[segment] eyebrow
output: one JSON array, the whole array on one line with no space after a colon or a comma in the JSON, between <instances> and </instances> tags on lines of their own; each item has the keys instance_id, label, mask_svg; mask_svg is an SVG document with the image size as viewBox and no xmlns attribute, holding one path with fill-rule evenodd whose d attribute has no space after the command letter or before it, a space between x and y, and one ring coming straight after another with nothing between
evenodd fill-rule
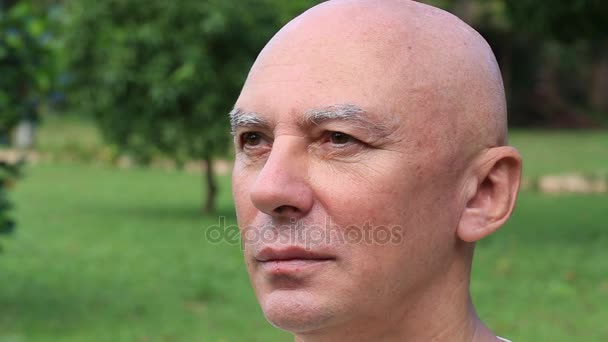
<instances>
[{"instance_id":1,"label":"eyebrow","mask_svg":"<svg viewBox=\"0 0 608 342\"><path fill-rule=\"evenodd\" d=\"M374 122L366 111L357 105L351 104L338 104L329 106L311 109L306 111L303 117L298 122L302 127L311 126L317 126L326 122L337 121L349 122L356 127L367 131L372 135L377 138L385 137L392 132L387 126ZM230 112L231 134L235 135L237 129L243 127L254 127L267 128L271 125L257 113L244 111L236 107Z\"/></svg>"},{"instance_id":2,"label":"eyebrow","mask_svg":"<svg viewBox=\"0 0 608 342\"><path fill-rule=\"evenodd\" d=\"M238 108L234 108L233 110L229 112L230 121L231 129L231 135L235 135L238 128L247 127L268 127L270 126L268 122L256 113L252 112L246 112Z\"/></svg>"},{"instance_id":3,"label":"eyebrow","mask_svg":"<svg viewBox=\"0 0 608 342\"><path fill-rule=\"evenodd\" d=\"M384 137L390 134L390 129L386 126L378 123L371 119L370 114L360 107L353 104L339 104L330 106L308 110L301 122L304 125L320 125L325 122L338 121L348 122L361 129L366 130L371 134L378 137Z\"/></svg>"}]
</instances>

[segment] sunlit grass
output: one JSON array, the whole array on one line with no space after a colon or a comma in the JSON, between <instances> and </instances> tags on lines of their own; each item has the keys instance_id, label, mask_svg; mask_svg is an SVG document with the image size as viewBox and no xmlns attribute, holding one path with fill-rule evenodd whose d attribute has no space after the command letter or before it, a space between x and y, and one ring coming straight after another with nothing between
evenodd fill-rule
<instances>
[{"instance_id":1,"label":"sunlit grass","mask_svg":"<svg viewBox=\"0 0 608 342\"><path fill-rule=\"evenodd\" d=\"M39 341L237 341L243 332L250 332L250 341L280 340L281 333L267 327L254 299L243 264L239 246L209 244L205 238L205 228L219 221L216 217L200 217L199 212L199 177L183 173L138 169L123 171L108 168L67 165L44 165L30 168L13 197L17 205L16 215L19 222L17 234L2 241L6 251L0 258L0 340ZM230 224L235 222L227 181L224 177L220 211Z\"/></svg>"},{"instance_id":2,"label":"sunlit grass","mask_svg":"<svg viewBox=\"0 0 608 342\"><path fill-rule=\"evenodd\" d=\"M608 131L588 131L584 130L574 131L513 130L510 134L510 143L518 149L524 158L524 177L536 177L549 174L553 174L579 172L591 174L608 174Z\"/></svg>"}]
</instances>

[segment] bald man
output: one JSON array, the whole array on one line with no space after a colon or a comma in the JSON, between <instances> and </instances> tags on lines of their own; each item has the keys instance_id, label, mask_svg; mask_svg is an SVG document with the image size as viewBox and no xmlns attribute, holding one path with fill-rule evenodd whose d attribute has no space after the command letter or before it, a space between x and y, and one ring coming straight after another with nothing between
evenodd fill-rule
<instances>
[{"instance_id":1,"label":"bald man","mask_svg":"<svg viewBox=\"0 0 608 342\"><path fill-rule=\"evenodd\" d=\"M298 341L501 341L477 316L468 290L475 242L497 230L508 219L514 207L520 181L521 157L515 149L506 145L506 103L500 72L490 47L479 34L453 15L432 7L408 0L334 0L315 6L282 28L261 52L249 74L231 116L236 153L233 175L233 192L248 272L263 312L270 323L293 334Z\"/></svg>"}]
</instances>

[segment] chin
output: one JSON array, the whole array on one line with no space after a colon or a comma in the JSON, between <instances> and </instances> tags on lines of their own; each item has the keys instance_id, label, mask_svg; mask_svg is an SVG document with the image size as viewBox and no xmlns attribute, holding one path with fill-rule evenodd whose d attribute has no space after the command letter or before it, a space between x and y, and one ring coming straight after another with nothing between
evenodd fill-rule
<instances>
[{"instance_id":1,"label":"chin","mask_svg":"<svg viewBox=\"0 0 608 342\"><path fill-rule=\"evenodd\" d=\"M313 294L309 292L300 290L284 290L276 289L269 293L264 294L259 298L262 309L267 320L274 326L280 329L294 333L304 333L322 329L330 325L335 317L335 313L329 300Z\"/></svg>"}]
</instances>

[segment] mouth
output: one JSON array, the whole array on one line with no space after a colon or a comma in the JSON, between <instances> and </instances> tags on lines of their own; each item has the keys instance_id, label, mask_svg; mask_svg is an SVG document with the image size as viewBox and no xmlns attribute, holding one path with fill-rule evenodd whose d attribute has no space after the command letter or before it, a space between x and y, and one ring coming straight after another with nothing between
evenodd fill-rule
<instances>
[{"instance_id":1,"label":"mouth","mask_svg":"<svg viewBox=\"0 0 608 342\"><path fill-rule=\"evenodd\" d=\"M255 260L260 264L263 269L273 274L279 274L300 273L313 268L320 267L328 264L337 259L335 257L325 253L307 250L303 248L295 246L280 248L274 248L268 247L264 248L255 256Z\"/></svg>"}]
</instances>

